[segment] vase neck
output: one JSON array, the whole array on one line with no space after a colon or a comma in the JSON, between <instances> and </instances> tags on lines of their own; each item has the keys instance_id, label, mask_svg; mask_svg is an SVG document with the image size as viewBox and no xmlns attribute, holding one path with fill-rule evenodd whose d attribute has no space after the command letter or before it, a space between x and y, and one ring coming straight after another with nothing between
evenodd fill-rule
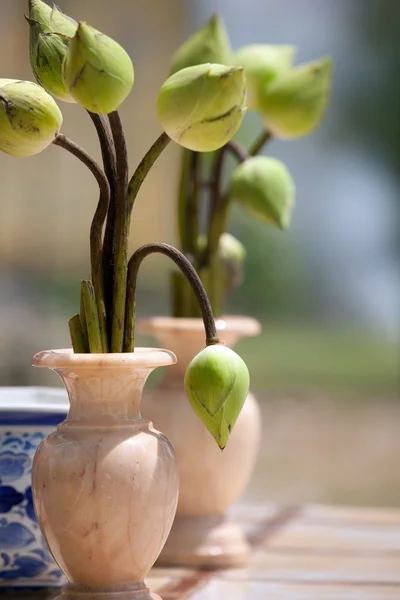
<instances>
[{"instance_id":1,"label":"vase neck","mask_svg":"<svg viewBox=\"0 0 400 600\"><path fill-rule=\"evenodd\" d=\"M144 385L148 376L152 370L151 368L132 367L124 369L97 368L77 369L56 369L62 379L67 390L70 402L70 409L66 422L96 425L106 424L111 425L123 424L133 420L141 420L141 398Z\"/></svg>"}]
</instances>

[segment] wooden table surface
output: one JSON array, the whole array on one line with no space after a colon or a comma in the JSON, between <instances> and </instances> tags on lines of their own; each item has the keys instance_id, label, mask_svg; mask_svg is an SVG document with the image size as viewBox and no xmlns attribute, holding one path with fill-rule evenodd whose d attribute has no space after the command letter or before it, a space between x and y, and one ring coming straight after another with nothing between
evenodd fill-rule
<instances>
[{"instance_id":1,"label":"wooden table surface","mask_svg":"<svg viewBox=\"0 0 400 600\"><path fill-rule=\"evenodd\" d=\"M180 569L165 569L153 568L146 583L165 600L371 600L400 599L400 509L377 509L318 506L314 505L299 507L254 506L244 505L235 508L235 518L243 524L252 547L252 558L248 568L220 571L199 571ZM56 594L56 590L43 590L29 593L25 590L6 591L0 589L0 597L27 600L31 598L51 600Z\"/></svg>"}]
</instances>

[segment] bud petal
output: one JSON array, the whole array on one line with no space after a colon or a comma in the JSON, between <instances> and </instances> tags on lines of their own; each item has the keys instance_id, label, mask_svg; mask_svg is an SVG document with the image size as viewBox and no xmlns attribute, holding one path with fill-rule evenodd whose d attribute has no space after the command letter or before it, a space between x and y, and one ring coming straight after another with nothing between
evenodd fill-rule
<instances>
[{"instance_id":1,"label":"bud petal","mask_svg":"<svg viewBox=\"0 0 400 600\"><path fill-rule=\"evenodd\" d=\"M232 52L227 33L220 15L213 15L209 21L189 38L177 51L172 58L170 72L172 74L184 68L206 63L221 64L229 65L232 64Z\"/></svg>"},{"instance_id":2,"label":"bud petal","mask_svg":"<svg viewBox=\"0 0 400 600\"><path fill-rule=\"evenodd\" d=\"M245 113L245 100L246 90L243 69L239 67L228 67L216 64L203 64L181 70L170 77L163 85L160 90L157 103L157 112L162 126L169 137L182 146L191 150L202 152L214 151L221 147L234 136L240 125Z\"/></svg>"},{"instance_id":3,"label":"bud petal","mask_svg":"<svg viewBox=\"0 0 400 600\"><path fill-rule=\"evenodd\" d=\"M263 156L249 158L238 166L233 173L231 183L230 196L257 217L267 221L282 229L287 229L290 223L291 215L294 204L295 190L294 183L288 170L284 164L275 158Z\"/></svg>"},{"instance_id":4,"label":"bud petal","mask_svg":"<svg viewBox=\"0 0 400 600\"><path fill-rule=\"evenodd\" d=\"M59 131L62 124L62 114L54 99L40 86L32 82L4 79L0 79L0 150L14 156L27 156L38 154L53 142Z\"/></svg>"},{"instance_id":5,"label":"bud petal","mask_svg":"<svg viewBox=\"0 0 400 600\"><path fill-rule=\"evenodd\" d=\"M222 344L205 347L190 363L185 375L185 390L192 407L203 423L222 449L226 446L229 436L238 417L248 394L250 378L246 363L233 351Z\"/></svg>"},{"instance_id":6,"label":"bud petal","mask_svg":"<svg viewBox=\"0 0 400 600\"><path fill-rule=\"evenodd\" d=\"M29 0L29 18L46 26L50 26L50 20L52 9L47 3L41 0Z\"/></svg>"},{"instance_id":7,"label":"bud petal","mask_svg":"<svg viewBox=\"0 0 400 600\"><path fill-rule=\"evenodd\" d=\"M296 50L294 46L278 45L255 44L243 47L236 53L235 63L244 67L248 91L247 105L250 110L257 110L259 107L259 90L278 76L289 70L293 62Z\"/></svg>"},{"instance_id":8,"label":"bud petal","mask_svg":"<svg viewBox=\"0 0 400 600\"><path fill-rule=\"evenodd\" d=\"M62 74L62 65L68 49L70 38L62 34L57 33L53 33L46 27L38 22L30 21L29 23L31 28L30 37L30 59L33 72L38 83L49 93L55 97L68 102L74 102L74 100L67 91L64 84Z\"/></svg>"},{"instance_id":9,"label":"bud petal","mask_svg":"<svg viewBox=\"0 0 400 600\"><path fill-rule=\"evenodd\" d=\"M294 138L306 135L316 128L322 119L326 109L331 89L332 69L332 59L323 59L300 66L282 75L270 84L263 87L260 91L259 103L262 114L268 124L268 128L278 137L287 138Z\"/></svg>"},{"instance_id":10,"label":"bud petal","mask_svg":"<svg viewBox=\"0 0 400 600\"><path fill-rule=\"evenodd\" d=\"M134 71L131 59L124 49L115 41L85 23L80 23L75 35L71 40L64 64L63 72L64 84L73 98L88 110L94 113L110 113L117 109L128 95L132 88L134 79Z\"/></svg>"}]
</instances>

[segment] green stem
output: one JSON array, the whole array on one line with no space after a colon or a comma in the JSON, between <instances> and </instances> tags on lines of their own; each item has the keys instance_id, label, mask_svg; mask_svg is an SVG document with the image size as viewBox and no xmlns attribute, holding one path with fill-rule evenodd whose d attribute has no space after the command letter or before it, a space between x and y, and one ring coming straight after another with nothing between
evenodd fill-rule
<instances>
[{"instance_id":1,"label":"green stem","mask_svg":"<svg viewBox=\"0 0 400 600\"><path fill-rule=\"evenodd\" d=\"M187 252L188 248L188 234L186 226L186 220L188 191L190 178L190 160L191 152L185 149L181 149L181 169L178 196L178 226L180 245L183 252Z\"/></svg>"},{"instance_id":2,"label":"green stem","mask_svg":"<svg viewBox=\"0 0 400 600\"><path fill-rule=\"evenodd\" d=\"M198 255L198 238L199 232L198 228L199 214L199 203L201 158L199 152L191 152L190 161L190 179L191 189L187 198L187 202L185 214L187 237L187 254L196 259Z\"/></svg>"},{"instance_id":3,"label":"green stem","mask_svg":"<svg viewBox=\"0 0 400 600\"><path fill-rule=\"evenodd\" d=\"M249 155L254 156L258 154L262 149L267 142L273 137L273 135L270 131L266 130L263 130L262 132L249 149Z\"/></svg>"},{"instance_id":4,"label":"green stem","mask_svg":"<svg viewBox=\"0 0 400 600\"><path fill-rule=\"evenodd\" d=\"M135 171L129 183L128 190L128 218L130 218L131 212L138 193L142 184L151 168L171 140L164 131L157 139L142 159Z\"/></svg>"},{"instance_id":5,"label":"green stem","mask_svg":"<svg viewBox=\"0 0 400 600\"><path fill-rule=\"evenodd\" d=\"M87 112L92 120L97 132L100 144L104 168L104 170L110 185L110 201L107 216L104 237L102 255L105 305L107 318L107 328L108 338L111 339L112 294L113 286L114 248L114 233L115 225L117 173L115 147L108 120L104 115Z\"/></svg>"},{"instance_id":6,"label":"green stem","mask_svg":"<svg viewBox=\"0 0 400 600\"><path fill-rule=\"evenodd\" d=\"M92 283L89 281L81 281L81 291L82 295L88 334L90 353L102 353L103 351L102 341L100 331L100 324L95 297L94 289Z\"/></svg>"},{"instance_id":7,"label":"green stem","mask_svg":"<svg viewBox=\"0 0 400 600\"><path fill-rule=\"evenodd\" d=\"M109 113L109 119L115 147L117 160L116 210L116 214L114 232L114 244L115 254L112 309L111 346L111 352L121 352L123 348L127 268L128 236L129 231L128 208L128 200L127 195L129 171L128 164L126 143L121 121L118 112Z\"/></svg>"},{"instance_id":8,"label":"green stem","mask_svg":"<svg viewBox=\"0 0 400 600\"><path fill-rule=\"evenodd\" d=\"M74 353L85 353L89 352L89 348L86 346L85 341L84 335L82 330L80 318L79 314L75 314L68 322L69 328L72 345Z\"/></svg>"},{"instance_id":9,"label":"green stem","mask_svg":"<svg viewBox=\"0 0 400 600\"><path fill-rule=\"evenodd\" d=\"M87 348L86 352L89 352L89 342L87 326L85 313L83 301L82 287L81 285L80 300L80 313L79 311L80 322L85 348Z\"/></svg>"},{"instance_id":10,"label":"green stem","mask_svg":"<svg viewBox=\"0 0 400 600\"><path fill-rule=\"evenodd\" d=\"M203 285L196 271L190 262L182 253L172 246L162 243L155 243L142 246L134 252L129 261L128 270L128 282L126 312L126 320L124 344L124 352L133 352L135 347L135 327L136 295L137 279L139 267L146 256L155 253L160 253L169 257L181 270L191 285L201 309L206 335L206 345L210 345L219 343L213 314L211 306Z\"/></svg>"},{"instance_id":11,"label":"green stem","mask_svg":"<svg viewBox=\"0 0 400 600\"><path fill-rule=\"evenodd\" d=\"M90 230L90 242L91 272L92 280L95 292L103 351L108 352L106 311L104 297L104 287L102 267L102 231L107 214L110 198L110 187L107 178L102 170L93 158L89 155L79 146L60 133L53 143L67 150L72 154L83 162L91 171L97 180L100 190L100 198L92 222Z\"/></svg>"}]
</instances>

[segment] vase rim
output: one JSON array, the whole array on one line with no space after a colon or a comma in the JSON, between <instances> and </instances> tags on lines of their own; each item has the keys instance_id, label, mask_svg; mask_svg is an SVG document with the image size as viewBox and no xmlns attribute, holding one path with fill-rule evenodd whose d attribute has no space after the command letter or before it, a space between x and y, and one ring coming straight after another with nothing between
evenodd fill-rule
<instances>
[{"instance_id":1,"label":"vase rim","mask_svg":"<svg viewBox=\"0 0 400 600\"><path fill-rule=\"evenodd\" d=\"M176 355L172 352L165 349L149 347L137 347L134 352L128 353L74 353L72 348L47 350L37 353L33 358L32 365L36 367L44 367L52 369L73 368L77 369L82 368L121 368L134 367L153 368L175 364L177 361Z\"/></svg>"},{"instance_id":2,"label":"vase rim","mask_svg":"<svg viewBox=\"0 0 400 600\"><path fill-rule=\"evenodd\" d=\"M138 330L142 333L146 333L150 334L161 331L171 332L175 330L176 332L189 331L198 332L204 330L203 320L200 318L174 317L168 316L158 316L145 319L141 319L138 324ZM242 334L248 336L255 336L260 334L262 329L260 322L253 318L248 316L237 315L221 316L215 320L217 332L222 334L225 331L232 333Z\"/></svg>"}]
</instances>

